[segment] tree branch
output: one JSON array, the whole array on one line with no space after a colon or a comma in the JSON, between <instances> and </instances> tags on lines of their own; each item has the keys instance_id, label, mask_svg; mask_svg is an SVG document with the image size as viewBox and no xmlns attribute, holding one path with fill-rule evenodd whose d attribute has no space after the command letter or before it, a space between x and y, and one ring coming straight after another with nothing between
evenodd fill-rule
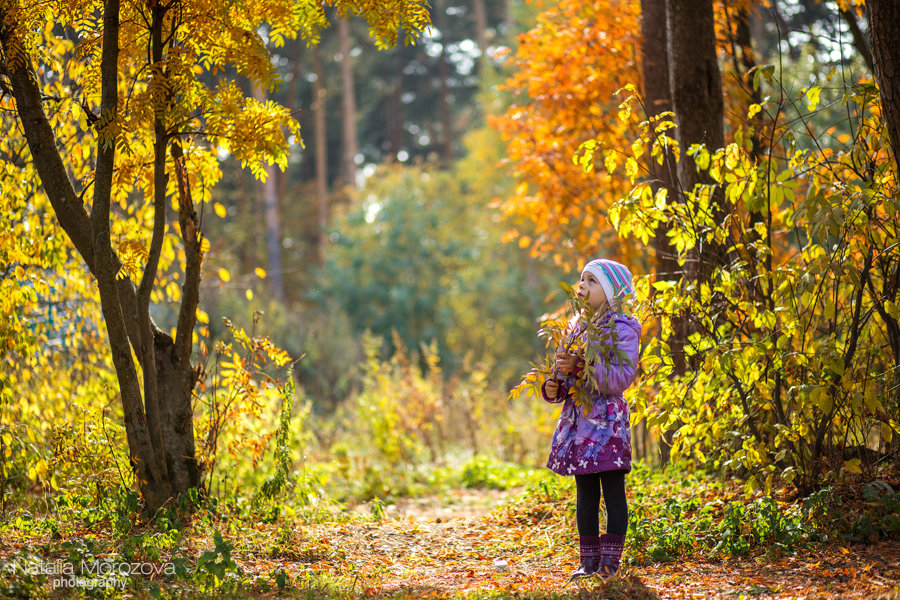
<instances>
[{"instance_id":1,"label":"tree branch","mask_svg":"<svg viewBox=\"0 0 900 600\"><path fill-rule=\"evenodd\" d=\"M149 312L151 292L155 284L165 231L166 213L166 165L165 150L167 139L164 121L164 107L156 106L154 125L155 136L154 149L154 220L152 236L147 263L144 269L137 295L138 317L143 341L140 353L144 376L144 403L149 425L151 438L158 451L163 457L162 464L166 466L165 451L161 421L161 414L154 340ZM152 7L151 39L152 81L151 85L159 85L162 75L162 25L165 12L158 4Z\"/></svg>"},{"instance_id":2,"label":"tree branch","mask_svg":"<svg viewBox=\"0 0 900 600\"><path fill-rule=\"evenodd\" d=\"M848 10L843 10L839 9L840 14L847 24L853 37L854 45L864 60L870 72L874 74L874 64L870 47L865 36L862 31L854 14Z\"/></svg>"},{"instance_id":3,"label":"tree branch","mask_svg":"<svg viewBox=\"0 0 900 600\"><path fill-rule=\"evenodd\" d=\"M196 308L199 302L199 286L202 258L201 239L196 211L193 206L182 146L177 140L171 144L171 153L175 161L175 169L179 194L179 218L180 232L185 244L185 280L182 290L182 301L179 312L175 341L177 356L183 365L188 365L192 347L192 335L196 320Z\"/></svg>"}]
</instances>

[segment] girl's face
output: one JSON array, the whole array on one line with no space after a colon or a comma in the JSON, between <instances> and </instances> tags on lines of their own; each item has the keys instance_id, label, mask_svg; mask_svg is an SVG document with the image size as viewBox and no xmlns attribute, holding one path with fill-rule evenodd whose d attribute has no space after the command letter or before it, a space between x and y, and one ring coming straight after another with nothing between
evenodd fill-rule
<instances>
[{"instance_id":1,"label":"girl's face","mask_svg":"<svg viewBox=\"0 0 900 600\"><path fill-rule=\"evenodd\" d=\"M601 312L601 308L605 308L608 304L608 301L605 292L594 274L586 271L582 273L581 279L578 288L578 296L583 298L587 297L592 310L596 313Z\"/></svg>"}]
</instances>

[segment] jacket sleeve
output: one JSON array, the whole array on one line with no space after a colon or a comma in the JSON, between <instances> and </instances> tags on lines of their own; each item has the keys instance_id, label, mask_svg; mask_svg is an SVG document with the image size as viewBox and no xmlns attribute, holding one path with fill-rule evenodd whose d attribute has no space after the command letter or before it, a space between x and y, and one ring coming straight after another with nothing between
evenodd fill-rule
<instances>
[{"instance_id":1,"label":"jacket sleeve","mask_svg":"<svg viewBox=\"0 0 900 600\"><path fill-rule=\"evenodd\" d=\"M544 400L549 403L554 404L560 403L564 401L568 394L568 387L565 382L559 382L558 395L554 398L549 398L545 388L546 384L549 380L549 378L544 381L541 387L541 393Z\"/></svg>"},{"instance_id":2,"label":"jacket sleeve","mask_svg":"<svg viewBox=\"0 0 900 600\"><path fill-rule=\"evenodd\" d=\"M620 395L630 386L634 379L636 371L639 353L640 336L631 327L617 327L618 336L616 340L616 347L623 352L626 358L619 357L611 350L607 350L603 356L602 344L596 341L593 345L597 356L593 366L593 377L598 391L602 394L612 396Z\"/></svg>"}]
</instances>

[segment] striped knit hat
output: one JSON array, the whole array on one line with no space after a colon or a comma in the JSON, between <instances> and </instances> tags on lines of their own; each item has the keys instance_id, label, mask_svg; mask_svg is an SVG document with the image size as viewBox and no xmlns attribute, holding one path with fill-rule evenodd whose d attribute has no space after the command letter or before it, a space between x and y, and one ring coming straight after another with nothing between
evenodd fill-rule
<instances>
[{"instance_id":1,"label":"striped knit hat","mask_svg":"<svg viewBox=\"0 0 900 600\"><path fill-rule=\"evenodd\" d=\"M596 259L587 263L581 272L591 272L597 279L605 293L610 305L615 306L620 302L634 293L631 273L623 264L607 259Z\"/></svg>"}]
</instances>

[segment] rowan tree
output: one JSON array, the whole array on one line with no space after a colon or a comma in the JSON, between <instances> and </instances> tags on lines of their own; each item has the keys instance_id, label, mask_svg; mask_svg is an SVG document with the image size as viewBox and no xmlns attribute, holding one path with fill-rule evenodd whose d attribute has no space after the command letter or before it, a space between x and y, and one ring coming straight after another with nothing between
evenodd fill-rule
<instances>
[{"instance_id":1,"label":"rowan tree","mask_svg":"<svg viewBox=\"0 0 900 600\"><path fill-rule=\"evenodd\" d=\"M299 135L299 126L282 106L248 97L245 88L270 89L278 83L268 48L299 34L312 43L328 23L324 6L333 6L339 16L358 15L367 21L379 47L395 45L401 30L410 42L429 22L426 4L417 0L333 0L315 4L285 0L221 3L204 0L135 1L55 0L36 2L1 0L0 7L0 104L6 137L0 141L4 182L14 182L19 214L53 212L51 238L63 230L98 288L107 338L118 382L131 461L145 505L152 512L180 493L200 485L201 466L196 458L191 401L194 385L202 373L191 362L203 257L209 246L202 233L204 206L220 174L216 158L221 151L231 153L258 178L266 177L266 165L286 166L289 135ZM151 319L151 304L168 299L179 303L172 331ZM41 231L29 231L33 243L41 244Z\"/></svg>"}]
</instances>

